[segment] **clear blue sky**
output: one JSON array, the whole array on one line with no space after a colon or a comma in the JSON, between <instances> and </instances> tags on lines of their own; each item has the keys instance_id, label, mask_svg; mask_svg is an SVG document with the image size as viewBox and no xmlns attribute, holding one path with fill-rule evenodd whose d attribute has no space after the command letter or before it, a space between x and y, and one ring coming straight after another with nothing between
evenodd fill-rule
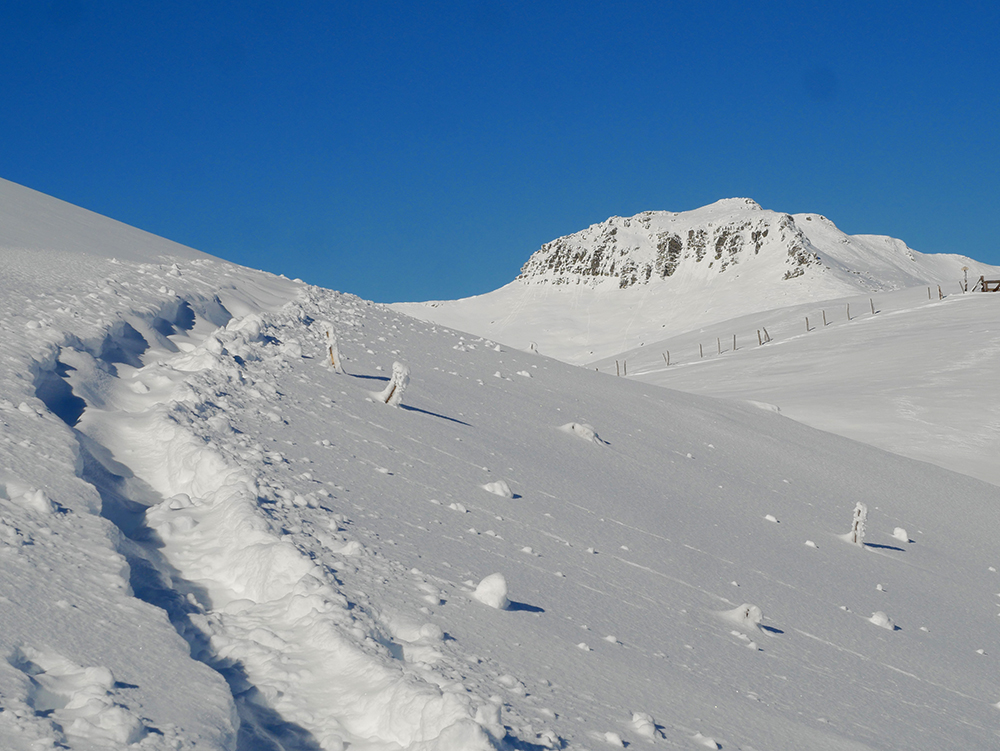
<instances>
[{"instance_id":1,"label":"clear blue sky","mask_svg":"<svg viewBox=\"0 0 1000 751\"><path fill-rule=\"evenodd\" d=\"M651 209L686 210L726 197L747 196L776 211L823 213L849 233L890 234L925 252L960 252L1000 265L1000 188L1000 4L993 2L573 2L340 2L0 0L0 176L230 260L382 301L462 297L502 286L540 244L607 218Z\"/></svg>"}]
</instances>

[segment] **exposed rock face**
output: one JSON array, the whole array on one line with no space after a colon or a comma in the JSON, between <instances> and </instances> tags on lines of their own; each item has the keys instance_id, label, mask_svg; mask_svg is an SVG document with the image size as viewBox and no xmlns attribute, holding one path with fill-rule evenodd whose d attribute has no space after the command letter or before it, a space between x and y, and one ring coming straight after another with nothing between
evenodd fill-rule
<instances>
[{"instance_id":1,"label":"exposed rock face","mask_svg":"<svg viewBox=\"0 0 1000 751\"><path fill-rule=\"evenodd\" d=\"M788 279L803 275L810 266L822 266L817 252L791 215L765 210L750 199L727 199L694 211L680 213L647 211L628 218L614 217L579 232L549 242L531 256L522 268L518 280L528 284L582 284L594 286L614 279L622 289L657 279L664 279L688 270L697 274L699 265L721 274L762 254L768 257L782 256L783 260L781 278Z\"/></svg>"}]
</instances>

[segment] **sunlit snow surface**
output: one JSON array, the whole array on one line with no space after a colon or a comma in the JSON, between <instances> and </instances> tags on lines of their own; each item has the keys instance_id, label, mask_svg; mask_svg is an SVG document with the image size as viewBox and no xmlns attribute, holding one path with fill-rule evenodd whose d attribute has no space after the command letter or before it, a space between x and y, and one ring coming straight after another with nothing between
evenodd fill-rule
<instances>
[{"instance_id":1,"label":"sunlit snow surface","mask_svg":"<svg viewBox=\"0 0 1000 751\"><path fill-rule=\"evenodd\" d=\"M744 316L630 350L591 364L606 373L615 373L615 360L627 365L629 378L691 392L753 401L804 423L1000 485L1000 401L995 397L1000 378L1000 294L968 293L955 286L941 300L936 287L925 287L817 303ZM772 339L762 347L763 329Z\"/></svg>"},{"instance_id":2,"label":"sunlit snow surface","mask_svg":"<svg viewBox=\"0 0 1000 751\"><path fill-rule=\"evenodd\" d=\"M990 748L1000 741L997 617L1000 523L997 487L810 428L760 407L686 394L561 363L411 319L384 307L193 254L181 256L147 235L130 260L109 258L99 245L22 250L0 236L0 313L5 334L0 373L0 746L16 750L46 748L438 750L637 747L745 749ZM376 401L397 360L410 366L410 382L399 408ZM868 505L866 547L842 542L858 500ZM503 575L506 609L493 608L473 595L493 573ZM328 366L326 322L334 324L346 374ZM108 220L80 214L95 237ZM583 441L573 422L601 436ZM64 205L34 197L57 215Z\"/></svg>"}]
</instances>

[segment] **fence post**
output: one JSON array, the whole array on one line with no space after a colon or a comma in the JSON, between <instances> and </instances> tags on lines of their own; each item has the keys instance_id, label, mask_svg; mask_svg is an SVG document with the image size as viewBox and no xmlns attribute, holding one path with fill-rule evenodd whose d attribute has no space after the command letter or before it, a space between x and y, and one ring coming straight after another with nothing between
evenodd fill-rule
<instances>
[{"instance_id":1,"label":"fence post","mask_svg":"<svg viewBox=\"0 0 1000 751\"><path fill-rule=\"evenodd\" d=\"M870 298L871 312L873 316L875 314L874 303L873 305L873 300L874 299Z\"/></svg>"},{"instance_id":2,"label":"fence post","mask_svg":"<svg viewBox=\"0 0 1000 751\"><path fill-rule=\"evenodd\" d=\"M733 351L735 352L737 349L737 336L735 333L733 336Z\"/></svg>"},{"instance_id":3,"label":"fence post","mask_svg":"<svg viewBox=\"0 0 1000 751\"><path fill-rule=\"evenodd\" d=\"M620 376L621 375L618 362L616 359L616 376Z\"/></svg>"}]
</instances>

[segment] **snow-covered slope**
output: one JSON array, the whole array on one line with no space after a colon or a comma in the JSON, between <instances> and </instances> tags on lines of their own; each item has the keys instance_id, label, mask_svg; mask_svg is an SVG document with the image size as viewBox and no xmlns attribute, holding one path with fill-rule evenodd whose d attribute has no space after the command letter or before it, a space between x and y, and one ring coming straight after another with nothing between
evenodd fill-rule
<instances>
[{"instance_id":1,"label":"snow-covered slope","mask_svg":"<svg viewBox=\"0 0 1000 751\"><path fill-rule=\"evenodd\" d=\"M956 290L940 300L936 288L921 288L786 308L726 321L630 350L592 365L609 374L626 368L629 378L695 393L769 403L793 419L909 457L926 461L1000 485L1000 405L995 397L995 387L1000 381L1000 294L964 293ZM761 347L765 330L771 339Z\"/></svg>"},{"instance_id":2,"label":"snow-covered slope","mask_svg":"<svg viewBox=\"0 0 1000 751\"><path fill-rule=\"evenodd\" d=\"M148 235L112 260L97 246L20 249L7 240L7 223L0 226L0 323L6 333L0 379L0 747L385 751L636 747L741 749L990 748L998 743L997 519L996 487L806 427L772 412L607 376L414 320L386 307L187 253L167 257ZM411 381L397 409L377 401L396 359L410 365ZM858 501L868 505L865 545L844 541ZM92 238L118 226L82 214ZM330 330L336 335L344 374L329 365ZM21 198L58 214L62 205L38 195Z\"/></svg>"},{"instance_id":3,"label":"snow-covered slope","mask_svg":"<svg viewBox=\"0 0 1000 751\"><path fill-rule=\"evenodd\" d=\"M614 217L580 232L548 243L530 257L516 280L494 292L462 300L396 304L395 308L420 318L492 338L523 350L535 343L540 352L578 365L606 357L649 341L746 314L806 302L837 298L854 294L941 283L953 288L963 279L962 267L968 265L970 277L1000 272L963 256L919 254L897 239L872 235L847 236L820 214L791 215L765 210L751 199L727 199L690 212L647 212L628 218Z\"/></svg>"}]
</instances>

